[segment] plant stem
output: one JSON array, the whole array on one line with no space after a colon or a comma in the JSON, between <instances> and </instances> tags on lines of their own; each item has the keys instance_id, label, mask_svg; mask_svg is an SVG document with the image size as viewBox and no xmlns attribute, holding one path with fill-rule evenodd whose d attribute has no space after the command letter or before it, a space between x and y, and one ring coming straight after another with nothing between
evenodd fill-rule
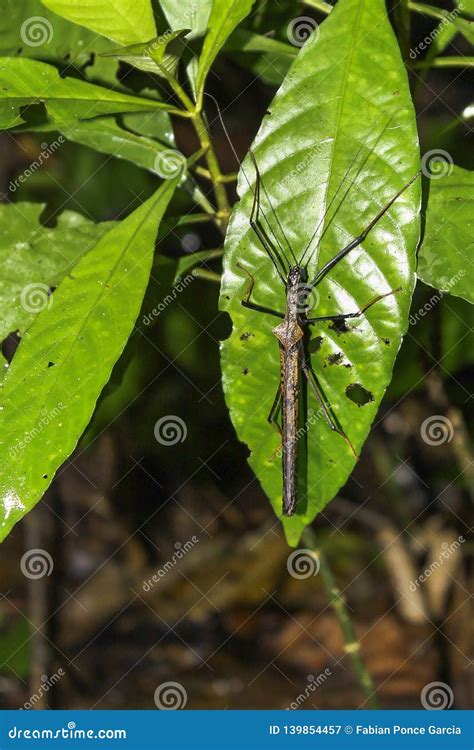
<instances>
[{"instance_id":1,"label":"plant stem","mask_svg":"<svg viewBox=\"0 0 474 750\"><path fill-rule=\"evenodd\" d=\"M327 15L333 10L333 6L323 0L304 0L304 4L308 6L312 7Z\"/></svg>"},{"instance_id":2,"label":"plant stem","mask_svg":"<svg viewBox=\"0 0 474 750\"><path fill-rule=\"evenodd\" d=\"M221 172L220 168L204 118L200 113L194 111L193 121L201 146L205 151L205 157L210 177L213 185L218 211L216 215L216 220L223 233L225 233L230 213L230 206L224 184L224 177Z\"/></svg>"},{"instance_id":3,"label":"plant stem","mask_svg":"<svg viewBox=\"0 0 474 750\"><path fill-rule=\"evenodd\" d=\"M366 698L366 702L371 709L378 709L379 705L374 684L361 653L360 646L350 616L346 601L336 584L335 579L326 557L317 543L316 537L311 527L306 527L303 536L303 543L316 554L320 565L319 572L324 587L329 598L329 602L338 620L342 631L345 647L345 652L349 655L360 686Z\"/></svg>"}]
</instances>

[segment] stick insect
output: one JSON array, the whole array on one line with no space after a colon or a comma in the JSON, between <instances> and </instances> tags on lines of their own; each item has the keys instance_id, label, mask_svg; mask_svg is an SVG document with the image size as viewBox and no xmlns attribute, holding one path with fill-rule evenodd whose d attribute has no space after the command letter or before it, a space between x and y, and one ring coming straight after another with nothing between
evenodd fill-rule
<instances>
[{"instance_id":1,"label":"stick insect","mask_svg":"<svg viewBox=\"0 0 474 750\"><path fill-rule=\"evenodd\" d=\"M299 396L302 375L305 377L331 429L342 437L356 456L353 446L332 412L324 396L305 349L304 340L306 327L319 322L332 321L338 323L361 316L373 305L386 297L401 291L401 287L376 296L354 312L314 317L307 317L308 308L301 300L301 295L307 296L348 253L362 244L371 230L409 186L415 181L419 173L413 177L383 206L360 234L337 253L319 269L312 280L308 280L307 268L312 255L305 260L306 255L314 240L325 216L321 221L299 259L295 255L266 192L254 154L250 153L256 176L250 220L250 225L274 267L279 279L285 288L286 308L284 313L255 303L250 299L256 282L253 275L239 263L237 264L250 279L241 304L246 308L277 317L282 321L272 330L279 342L280 360L280 375L278 388L267 420L276 426L280 433L282 441L283 515L291 516L295 513L297 498L297 457ZM261 208L260 196L263 189L273 216L285 241L286 249L278 240ZM275 418L281 406L281 428ZM262 220L262 215L273 237L269 233Z\"/></svg>"}]
</instances>

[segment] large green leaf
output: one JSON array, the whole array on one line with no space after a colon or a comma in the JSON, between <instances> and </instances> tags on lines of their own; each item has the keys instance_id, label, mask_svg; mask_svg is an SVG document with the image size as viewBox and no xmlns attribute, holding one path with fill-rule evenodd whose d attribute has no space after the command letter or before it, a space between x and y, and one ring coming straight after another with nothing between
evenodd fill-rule
<instances>
[{"instance_id":1,"label":"large green leaf","mask_svg":"<svg viewBox=\"0 0 474 750\"><path fill-rule=\"evenodd\" d=\"M202 102L203 91L205 80L216 57L230 35L241 21L248 15L252 7L254 0L213 0L212 8L209 20L208 29L200 56L196 78L196 90L199 98Z\"/></svg>"},{"instance_id":2,"label":"large green leaf","mask_svg":"<svg viewBox=\"0 0 474 750\"><path fill-rule=\"evenodd\" d=\"M94 31L121 44L129 44L146 40L156 36L156 30L151 3L151 0L43 0L43 4L51 10L67 19Z\"/></svg>"},{"instance_id":3,"label":"large green leaf","mask_svg":"<svg viewBox=\"0 0 474 750\"><path fill-rule=\"evenodd\" d=\"M266 190L297 259L317 229L311 248L316 250L309 264L309 277L366 227L379 211L417 172L419 164L417 132L407 79L383 0L339 0L335 9L300 52L270 107L253 147ZM402 291L378 302L363 316L348 322L347 330L327 322L312 326L312 364L333 411L359 454L391 376L394 361L407 325L410 300L415 280L415 250L419 234L419 180L401 196L368 235L361 248L352 251L325 278L313 296L312 316L354 312L375 296L402 286ZM240 306L248 280L236 263L241 262L256 278L253 301L280 311L284 308L284 289L248 223L253 196L242 173L239 182L240 201L234 209L227 237L220 306L232 316L233 331L222 347L223 385L237 435L250 447L250 465L281 518L282 486L280 459L276 456L280 443L279 435L266 421L279 381L278 341L271 335L277 319ZM300 443L299 498L295 517L283 519L288 542L296 544L304 527L322 510L346 481L356 461L344 438L330 430L310 390L301 421L308 420ZM281 234L264 192L260 202L271 227L281 241ZM251 182L255 179L252 163L247 159L244 166ZM366 394L367 404L358 406L350 397Z\"/></svg>"},{"instance_id":4,"label":"large green leaf","mask_svg":"<svg viewBox=\"0 0 474 750\"><path fill-rule=\"evenodd\" d=\"M62 18L43 6L40 0L16 0L8 6L8 11L0 15L0 55L30 57L44 61L82 68L87 78L98 75L109 83L118 83L115 76L118 65L116 61L99 57L97 53L105 52L113 47L114 43L87 29Z\"/></svg>"},{"instance_id":5,"label":"large green leaf","mask_svg":"<svg viewBox=\"0 0 474 750\"><path fill-rule=\"evenodd\" d=\"M15 524L36 504L51 482L56 470L71 453L90 419L97 400L133 328L147 284L152 263L157 230L163 214L176 186L176 180L169 180L141 207L102 237L64 280L53 295L53 303L38 316L21 343L3 384L1 397L0 432L0 539L4 538Z\"/></svg>"},{"instance_id":6,"label":"large green leaf","mask_svg":"<svg viewBox=\"0 0 474 750\"><path fill-rule=\"evenodd\" d=\"M422 281L436 288L464 298L474 303L474 267L472 262L474 251L473 227L474 223L474 173L449 164L445 159L433 164L426 216L425 235L419 252L418 265L418 275ZM436 170L436 163L439 170L447 170L446 175Z\"/></svg>"},{"instance_id":7,"label":"large green leaf","mask_svg":"<svg viewBox=\"0 0 474 750\"><path fill-rule=\"evenodd\" d=\"M81 215L68 210L60 214L55 228L43 227L39 221L44 204L23 203L0 205L0 342L11 332L17 331L21 334L31 325L37 314L49 304L48 290L56 286L79 260L104 233L110 230L111 223L95 224Z\"/></svg>"},{"instance_id":8,"label":"large green leaf","mask_svg":"<svg viewBox=\"0 0 474 750\"><path fill-rule=\"evenodd\" d=\"M158 109L173 110L167 105L158 101L132 96L72 78L61 78L55 68L47 64L27 59L0 57L0 128L11 128L22 123L23 119L20 113L21 108L33 104L44 104L51 119L56 122L72 122L105 114L127 112L152 111Z\"/></svg>"}]
</instances>

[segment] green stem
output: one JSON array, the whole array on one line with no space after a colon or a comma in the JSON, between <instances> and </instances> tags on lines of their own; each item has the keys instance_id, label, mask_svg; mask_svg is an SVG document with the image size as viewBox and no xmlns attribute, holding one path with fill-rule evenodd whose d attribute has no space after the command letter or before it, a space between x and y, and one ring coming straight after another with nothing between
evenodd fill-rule
<instances>
[{"instance_id":1,"label":"green stem","mask_svg":"<svg viewBox=\"0 0 474 750\"><path fill-rule=\"evenodd\" d=\"M366 702L371 709L378 709L379 705L374 684L361 653L360 646L350 617L348 608L345 600L336 584L335 579L326 557L317 543L316 537L311 527L306 527L303 536L303 542L317 557L319 561L319 574L329 599L330 605L334 611L342 631L346 652L350 657L352 664L357 676L359 684L366 698Z\"/></svg>"},{"instance_id":2,"label":"green stem","mask_svg":"<svg viewBox=\"0 0 474 750\"><path fill-rule=\"evenodd\" d=\"M304 0L304 4L308 6L312 7L321 12L327 15L333 10L333 6L323 0Z\"/></svg>"},{"instance_id":3,"label":"green stem","mask_svg":"<svg viewBox=\"0 0 474 750\"><path fill-rule=\"evenodd\" d=\"M465 57L461 56L455 57L456 56L450 57L446 56L446 57L437 58L429 63L424 61L413 64L412 68L419 69L423 69L433 67L437 68L452 67L474 67L474 57Z\"/></svg>"},{"instance_id":4,"label":"green stem","mask_svg":"<svg viewBox=\"0 0 474 750\"><path fill-rule=\"evenodd\" d=\"M218 211L216 217L217 222L223 233L225 233L230 213L230 206L224 184L224 177L222 174L204 118L200 113L194 111L193 121L201 146L205 151L205 157L210 177L213 185Z\"/></svg>"}]
</instances>

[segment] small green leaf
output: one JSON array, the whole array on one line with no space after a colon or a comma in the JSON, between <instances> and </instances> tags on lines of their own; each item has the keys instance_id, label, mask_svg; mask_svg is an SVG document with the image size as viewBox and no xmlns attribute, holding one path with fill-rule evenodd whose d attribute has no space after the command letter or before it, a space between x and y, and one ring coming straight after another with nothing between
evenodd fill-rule
<instances>
[{"instance_id":1,"label":"small green leaf","mask_svg":"<svg viewBox=\"0 0 474 750\"><path fill-rule=\"evenodd\" d=\"M55 13L121 44L128 44L141 41L156 36L156 30L152 8L150 0L42 0L43 4Z\"/></svg>"},{"instance_id":2,"label":"small green leaf","mask_svg":"<svg viewBox=\"0 0 474 750\"><path fill-rule=\"evenodd\" d=\"M189 33L190 29L182 29L170 32L154 38L145 43L130 45L103 53L103 57L117 57L141 70L162 76L166 73L171 76L175 75L179 60L185 46L184 38Z\"/></svg>"},{"instance_id":3,"label":"small green leaf","mask_svg":"<svg viewBox=\"0 0 474 750\"><path fill-rule=\"evenodd\" d=\"M248 15L252 7L254 0L213 0L212 8L209 20L208 29L200 56L196 81L196 89L199 101L202 101L205 80L216 57L230 35L241 21Z\"/></svg>"},{"instance_id":4,"label":"small green leaf","mask_svg":"<svg viewBox=\"0 0 474 750\"><path fill-rule=\"evenodd\" d=\"M266 196L267 192L297 260L310 242L311 249L305 257L309 278L341 249L358 236L386 203L419 171L419 156L415 117L404 66L383 0L340 0L333 11L302 48L271 105L253 147L266 192L261 193L261 206L269 223L262 222L270 236L273 231L290 254ZM321 316L355 312L375 296L402 287L402 291L378 301L364 315L347 322L347 327L328 322L311 326L310 359L326 397L358 454L361 449L391 376L394 361L407 326L410 302L415 280L415 250L419 232L419 180L399 197L360 246L334 267L310 297L311 316ZM240 262L256 278L253 301L281 312L285 306L284 288L248 223L254 197L242 172L239 182L240 201L233 211L225 247L221 305L232 317L233 331L222 347L223 385L231 416L239 437L251 451L249 462L281 519L282 488L280 436L266 420L279 382L279 346L271 331L278 319L241 307L248 279L236 263ZM300 439L299 498L295 517L282 519L289 542L296 545L305 526L323 509L349 477L356 460L344 439L330 428L312 392L308 388L306 409L301 408L303 435ZM365 405L354 403L355 386L362 386L368 396ZM251 183L256 179L250 159L245 160L244 169ZM366 63L369 48L372 64Z\"/></svg>"},{"instance_id":5,"label":"small green leaf","mask_svg":"<svg viewBox=\"0 0 474 750\"><path fill-rule=\"evenodd\" d=\"M419 251L418 266L418 276L424 282L440 290L462 297L469 302L474 303L474 267L472 262L474 253L474 173L452 165L444 160L432 163L429 198L426 213L425 235Z\"/></svg>"},{"instance_id":6,"label":"small green leaf","mask_svg":"<svg viewBox=\"0 0 474 750\"><path fill-rule=\"evenodd\" d=\"M72 452L89 422L97 400L132 330L148 283L158 226L178 181L169 180L140 208L104 235L63 281L53 295L52 302L36 319L22 341L2 386L0 420L0 539L4 538L15 524L37 503L51 482L57 469Z\"/></svg>"},{"instance_id":7,"label":"small green leaf","mask_svg":"<svg viewBox=\"0 0 474 750\"><path fill-rule=\"evenodd\" d=\"M172 30L187 28L192 29L190 37L193 38L203 35L206 30L212 3L212 0L199 0L199 3L194 0L160 0L161 7L168 21Z\"/></svg>"},{"instance_id":8,"label":"small green leaf","mask_svg":"<svg viewBox=\"0 0 474 750\"><path fill-rule=\"evenodd\" d=\"M41 226L39 219L45 205L22 202L14 204L0 205L0 342L10 333L17 331L21 334L31 325L37 315L49 303L48 290L58 285L62 279L99 238L112 227L111 223L95 224L81 215L71 211L65 211L59 217L55 228Z\"/></svg>"},{"instance_id":9,"label":"small green leaf","mask_svg":"<svg viewBox=\"0 0 474 750\"><path fill-rule=\"evenodd\" d=\"M21 108L34 104L44 104L51 119L58 123L89 119L100 115L124 112L153 111L157 109L171 110L169 106L159 101L132 96L73 78L61 78L53 66L33 60L7 57L0 59L0 128L8 129L21 124L24 120L20 113Z\"/></svg>"}]
</instances>

